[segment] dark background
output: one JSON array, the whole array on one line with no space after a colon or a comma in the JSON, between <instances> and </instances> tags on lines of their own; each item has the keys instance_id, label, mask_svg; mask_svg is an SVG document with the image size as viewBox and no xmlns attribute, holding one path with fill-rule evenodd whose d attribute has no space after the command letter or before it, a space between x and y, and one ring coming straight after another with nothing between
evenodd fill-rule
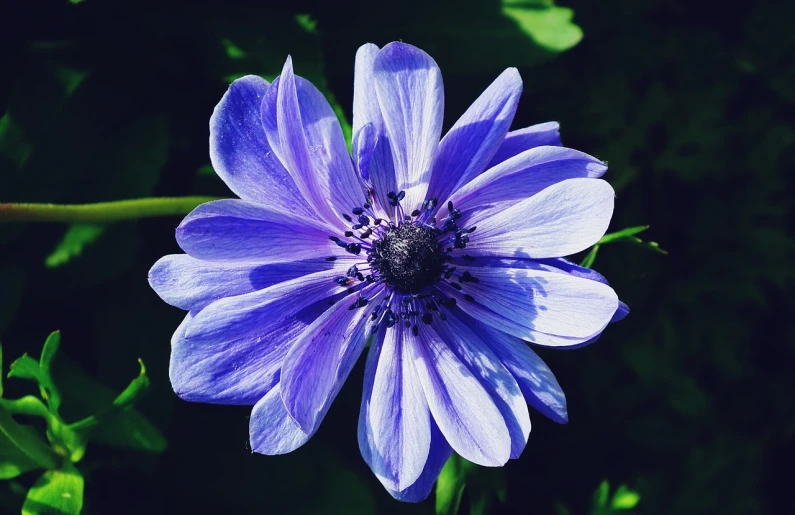
<instances>
[{"instance_id":1,"label":"dark background","mask_svg":"<svg viewBox=\"0 0 795 515\"><path fill-rule=\"evenodd\" d=\"M508 497L493 513L555 513L555 503L563 502L576 514L587 514L594 489L603 480L628 484L642 495L638 514L698 514L795 513L789 472L795 457L793 285L792 194L795 129L795 4L780 2L687 2L683 0L593 2L566 0L585 36L577 46L557 55L537 46L500 12L500 1L365 3L346 2L198 2L173 3L91 0L75 5L65 1L15 3L4 15L0 112L10 114L16 127L0 132L0 202L87 202L147 196L230 193L208 169L208 118L232 78L246 73L275 76L289 52L298 72L332 93L350 120L354 55L358 45L402 40L420 46L435 58L444 72L447 128L505 66L520 67L525 91L513 127L559 120L564 144L609 161L608 179L619 193L611 230L649 223L645 237L659 241L668 257L620 243L602 248L595 264L633 310L626 320L609 328L597 344L577 351L541 351L568 395L570 423L561 427L536 414L526 452L505 467ZM247 446L249 408L187 404L174 397L167 378L169 340L183 313L164 304L147 286L146 271L161 255L179 252L173 236L178 217L112 225L78 256L55 268L44 265L66 230L61 224L0 226L0 333L7 362L26 351L36 356L47 333L61 328L64 354L102 383L119 392L137 373L136 358L145 360L154 388L139 408L167 438L168 449L160 455L92 444L80 466L86 476L85 513L433 513L433 499L415 506L391 500L359 456L356 437L362 370L358 366L316 436L300 450L280 458L254 455ZM0 485L0 510L17 511L25 491L7 481ZM318 26L309 31L294 21L297 13L311 14ZM71 405L93 394L77 388ZM16 481L29 487L36 474Z\"/></svg>"}]
</instances>

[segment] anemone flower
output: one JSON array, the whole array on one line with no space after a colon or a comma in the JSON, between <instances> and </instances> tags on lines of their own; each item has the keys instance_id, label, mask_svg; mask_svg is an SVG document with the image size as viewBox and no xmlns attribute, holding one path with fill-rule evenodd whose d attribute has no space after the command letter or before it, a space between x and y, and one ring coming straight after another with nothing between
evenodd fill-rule
<instances>
[{"instance_id":1,"label":"anemone flower","mask_svg":"<svg viewBox=\"0 0 795 515\"><path fill-rule=\"evenodd\" d=\"M189 312L172 339L170 376L175 393L187 401L254 406L250 420L251 448L260 454L284 454L302 445L314 434L358 358L369 344L358 431L361 454L377 477L395 498L410 501L424 500L451 452L482 466L500 466L521 454L530 433L528 404L557 422L567 422L565 397L553 374L528 344L552 347L580 346L594 340L609 323L628 312L601 275L561 258L589 248L606 232L613 210L614 190L600 178L607 166L596 158L561 146L556 122L509 132L523 85L516 68L505 69L441 139L444 96L440 70L432 58L418 48L397 41L382 48L367 44L356 53L352 150L349 154L336 114L318 89L294 73L290 58L273 84L252 75L234 81L210 119L210 156L215 170L239 199L218 200L197 207L176 229L177 241L186 254L165 256L152 267L149 283L166 302Z\"/></svg>"}]
</instances>

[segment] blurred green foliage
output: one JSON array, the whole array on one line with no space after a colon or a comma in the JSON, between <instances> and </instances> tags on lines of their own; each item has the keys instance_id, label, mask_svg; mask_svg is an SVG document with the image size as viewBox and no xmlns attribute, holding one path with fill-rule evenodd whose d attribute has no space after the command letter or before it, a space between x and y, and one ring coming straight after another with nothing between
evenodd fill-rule
<instances>
[{"instance_id":1,"label":"blurred green foliage","mask_svg":"<svg viewBox=\"0 0 795 515\"><path fill-rule=\"evenodd\" d=\"M8 399L0 387L0 479L13 479L27 472L42 468L46 470L28 490L22 509L23 514L55 513L62 514L78 514L82 512L84 479L75 464L82 460L89 440L93 440L97 430L114 422L122 422L104 443L125 447L131 438L138 440L143 428L149 429L148 422L131 409L140 400L149 388L149 381L142 362L139 376L130 383L127 388L107 405L103 405L100 410L73 423L66 423L60 412L62 397L57 383L50 372L60 346L61 336L57 330L47 337L38 361L25 354L13 362L9 368L8 378L28 379L38 385L40 397L26 395L17 399ZM46 429L46 441L41 437L34 424L22 424L13 417L41 418ZM160 453L165 447L165 441L156 431L149 433L155 435L155 444L137 448ZM82 389L79 393L82 398L94 399L93 403L103 401L101 389ZM0 348L0 385L2 381L2 348Z\"/></svg>"},{"instance_id":2,"label":"blurred green foliage","mask_svg":"<svg viewBox=\"0 0 795 515\"><path fill-rule=\"evenodd\" d=\"M593 511L592 487L602 481L632 485L633 490L597 490L612 510L640 495L634 514L795 513L785 470L795 456L795 409L790 399L795 383L788 364L793 363L795 244L792 240L795 95L795 33L788 27L795 11L793 4L617 0L613 3L576 1L406 1L399 5L350 2L219 2L152 4L87 0L83 2L19 3L7 14L0 97L0 202L88 202L154 195L231 194L210 171L207 144L209 115L232 79L249 73L274 78L290 53L298 73L318 84L343 119L350 119L354 52L361 43L403 40L428 50L444 71L447 128L505 66L519 67L525 88L514 128L552 119L561 122L564 143L610 162L607 177L618 193L613 230L649 223L648 238L662 242L669 255L638 251L632 244L602 248L595 265L633 310L625 320L608 328L598 343L575 352L541 352L566 390L571 423L559 427L536 415L526 453L504 468L504 504L493 486L483 498L467 475L445 471L447 506L460 495L462 514L489 498L491 513L554 513L559 505L576 515ZM295 513L433 513L440 500L410 506L393 501L359 458L356 436L362 370L358 366L315 438L292 455L267 458L247 452L247 407L195 406L175 400L168 381L169 338L183 314L159 301L146 284L146 271L159 256L179 251L172 237L178 218L116 224L99 237L76 237L80 229L40 225L0 225L0 335L8 353L21 356L47 325L63 327L74 340L53 368L65 418L76 420L109 405L126 384L130 363L143 357L155 391L142 402L143 415L97 428L92 437L97 444L126 433L123 445L137 450L164 450L163 428L170 445L163 453L121 453L95 445L80 463L86 478L85 513L112 513L193 511ZM35 464L2 445L0 475L21 475L0 485L0 510L17 511L36 480ZM40 493L75 483L65 476L34 489ZM9 381L14 399L31 394Z\"/></svg>"}]
</instances>

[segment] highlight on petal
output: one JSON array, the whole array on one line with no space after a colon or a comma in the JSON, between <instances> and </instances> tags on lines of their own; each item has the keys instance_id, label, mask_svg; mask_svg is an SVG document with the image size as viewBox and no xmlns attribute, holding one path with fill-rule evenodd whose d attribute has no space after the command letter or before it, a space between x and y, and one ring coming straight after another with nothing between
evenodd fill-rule
<instances>
[{"instance_id":1,"label":"highlight on petal","mask_svg":"<svg viewBox=\"0 0 795 515\"><path fill-rule=\"evenodd\" d=\"M177 242L184 251L195 258L214 261L243 261L264 264L326 257L332 255L337 247L328 237L330 230L321 224L297 216L284 214L269 210L260 205L239 200L228 199L210 202L200 205L185 218L176 231Z\"/></svg>"},{"instance_id":2,"label":"highlight on petal","mask_svg":"<svg viewBox=\"0 0 795 515\"><path fill-rule=\"evenodd\" d=\"M517 201L529 198L552 185L568 179L581 178L599 178L606 172L607 166L597 159L582 152L562 147L542 146L521 153L491 168L463 186L450 198L458 210L467 210L477 207L497 204L512 205Z\"/></svg>"},{"instance_id":3,"label":"highlight on petal","mask_svg":"<svg viewBox=\"0 0 795 515\"><path fill-rule=\"evenodd\" d=\"M377 95L393 157L397 189L406 191L405 204L411 210L419 207L424 200L442 129L444 97L441 73L435 61L425 52L408 44L393 42L382 48L374 60L374 77Z\"/></svg>"},{"instance_id":4,"label":"highlight on petal","mask_svg":"<svg viewBox=\"0 0 795 515\"><path fill-rule=\"evenodd\" d=\"M253 452L268 455L279 455L291 452L303 445L313 436L315 431L307 433L303 432L296 422L290 417L282 401L280 384L278 382L253 408L249 424L250 444Z\"/></svg>"},{"instance_id":5,"label":"highlight on petal","mask_svg":"<svg viewBox=\"0 0 795 515\"><path fill-rule=\"evenodd\" d=\"M512 335L540 345L563 346L581 343L603 330L618 308L618 299L613 289L604 284L563 273L540 269L522 268L473 267L460 269L462 273L470 273L478 282L467 282L466 293L445 285L443 291L459 300L457 304L465 312L480 322Z\"/></svg>"},{"instance_id":6,"label":"highlight on petal","mask_svg":"<svg viewBox=\"0 0 795 515\"><path fill-rule=\"evenodd\" d=\"M541 146L562 146L559 130L559 124L556 122L546 122L521 129L509 132L506 136L487 168L491 168L504 161L529 149Z\"/></svg>"},{"instance_id":7,"label":"highlight on petal","mask_svg":"<svg viewBox=\"0 0 795 515\"><path fill-rule=\"evenodd\" d=\"M358 168L359 173L368 184L368 192L376 201L373 207L379 217L388 218L391 212L385 209L389 207L388 193L398 191L390 140L387 134L378 99L374 74L375 59L380 50L375 44L365 44L356 52L355 65L352 132L359 137L353 137L352 148L355 162L360 162L360 156L369 155L366 175ZM367 126L372 127L372 143Z\"/></svg>"},{"instance_id":8,"label":"highlight on petal","mask_svg":"<svg viewBox=\"0 0 795 515\"><path fill-rule=\"evenodd\" d=\"M559 423L568 423L568 418L565 395L557 380L551 370L531 348L526 342L502 332L489 328L482 328L487 337L485 339L504 366L513 374L528 404L552 420Z\"/></svg>"},{"instance_id":9,"label":"highlight on petal","mask_svg":"<svg viewBox=\"0 0 795 515\"><path fill-rule=\"evenodd\" d=\"M288 171L305 199L327 222L338 225L344 220L339 216L361 203L365 195L363 187L353 167L339 122L333 110L321 92L308 81L293 74L292 60L288 58L280 76L275 80L264 97L262 105L262 123L269 143Z\"/></svg>"},{"instance_id":10,"label":"highlight on petal","mask_svg":"<svg viewBox=\"0 0 795 515\"><path fill-rule=\"evenodd\" d=\"M366 344L368 328L365 324L370 312L358 306L361 299L349 297L331 307L309 326L288 353L282 366L281 377L282 399L289 414L306 433L316 428L350 372ZM371 301L375 304L381 301L379 293L375 293Z\"/></svg>"},{"instance_id":11,"label":"highlight on petal","mask_svg":"<svg viewBox=\"0 0 795 515\"><path fill-rule=\"evenodd\" d=\"M359 446L365 460L381 483L391 492L404 491L417 482L427 467L431 445L431 415L410 356L408 347L403 336L404 328L401 323L378 333L368 355L358 430Z\"/></svg>"},{"instance_id":12,"label":"highlight on petal","mask_svg":"<svg viewBox=\"0 0 795 515\"><path fill-rule=\"evenodd\" d=\"M440 142L432 173L427 198L446 199L457 187L466 183L484 171L502 143L513 119L522 89L522 82L518 71L514 68L509 68L502 73L480 96L458 120Z\"/></svg>"},{"instance_id":13,"label":"highlight on petal","mask_svg":"<svg viewBox=\"0 0 795 515\"><path fill-rule=\"evenodd\" d=\"M410 347L413 362L432 415L451 447L460 455L471 462L485 466L500 466L507 462L511 455L512 445L510 432L496 403L480 381L430 326L426 326L415 336L407 332L405 339Z\"/></svg>"},{"instance_id":14,"label":"highlight on petal","mask_svg":"<svg viewBox=\"0 0 795 515\"><path fill-rule=\"evenodd\" d=\"M566 256L583 250L594 244L605 234L613 212L615 194L611 186L602 179L567 179L548 187L534 196L477 223L477 236L467 248L471 254L505 257L518 257L541 258Z\"/></svg>"},{"instance_id":15,"label":"highlight on petal","mask_svg":"<svg viewBox=\"0 0 795 515\"><path fill-rule=\"evenodd\" d=\"M398 491L389 490L389 492L395 499L406 502L420 502L426 499L429 495L445 464L452 454L452 449L446 440L435 422L432 421L431 434L431 442L429 454L422 472L418 479L410 486L404 490Z\"/></svg>"},{"instance_id":16,"label":"highlight on petal","mask_svg":"<svg viewBox=\"0 0 795 515\"><path fill-rule=\"evenodd\" d=\"M270 390L276 381L285 355L306 325L298 320L287 321L278 327L265 328L261 331L232 340L220 340L206 343L196 343L185 338L185 332L196 314L189 314L172 339L169 374L173 390L182 400L216 404L253 405Z\"/></svg>"},{"instance_id":17,"label":"highlight on petal","mask_svg":"<svg viewBox=\"0 0 795 515\"><path fill-rule=\"evenodd\" d=\"M257 76L250 75L235 80L216 107L210 119L210 157L214 170L233 192L242 199L260 203L274 210L300 214L314 219L314 213L307 205L294 182L269 145L261 121L261 103L269 86L268 82Z\"/></svg>"},{"instance_id":18,"label":"highlight on petal","mask_svg":"<svg viewBox=\"0 0 795 515\"><path fill-rule=\"evenodd\" d=\"M166 256L157 261L148 274L149 284L164 301L173 306L188 310L199 310L216 300L253 292L278 283L334 267L333 263L323 259L319 259L260 265L247 262L214 262L200 260L184 254Z\"/></svg>"}]
</instances>

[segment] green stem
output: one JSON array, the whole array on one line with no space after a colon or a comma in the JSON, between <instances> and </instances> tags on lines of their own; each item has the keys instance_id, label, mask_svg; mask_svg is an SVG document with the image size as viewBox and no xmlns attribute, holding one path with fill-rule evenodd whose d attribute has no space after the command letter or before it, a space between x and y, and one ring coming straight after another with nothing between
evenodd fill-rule
<instances>
[{"instance_id":1,"label":"green stem","mask_svg":"<svg viewBox=\"0 0 795 515\"><path fill-rule=\"evenodd\" d=\"M27 203L0 204L0 222L18 221L23 222L105 223L152 217L183 215L188 213L200 204L217 199L219 197L199 196L189 196L185 197L170 197L148 198L84 204L49 204Z\"/></svg>"}]
</instances>

